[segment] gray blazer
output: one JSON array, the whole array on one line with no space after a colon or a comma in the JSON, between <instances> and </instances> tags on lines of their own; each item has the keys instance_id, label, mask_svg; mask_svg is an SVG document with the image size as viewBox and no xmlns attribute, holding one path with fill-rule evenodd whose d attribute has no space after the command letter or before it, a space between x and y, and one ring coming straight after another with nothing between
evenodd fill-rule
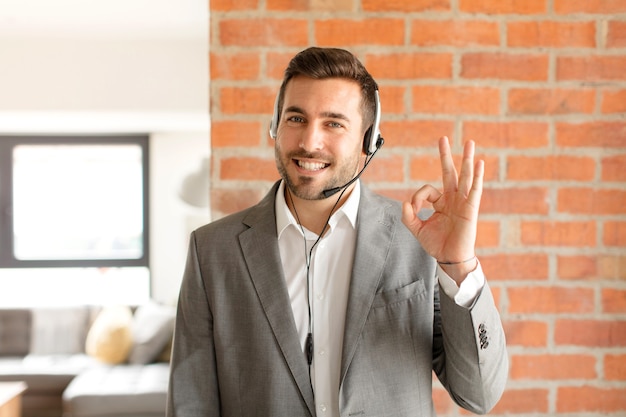
<instances>
[{"instance_id":1,"label":"gray blazer","mask_svg":"<svg viewBox=\"0 0 626 417\"><path fill-rule=\"evenodd\" d=\"M507 378L508 362L504 334L489 286L485 285L471 309L459 307L438 288L435 261L423 251L419 243L401 222L401 209L398 203L375 194L363 185L358 216L357 242L347 309L342 358L339 400L341 416L433 416L432 389L432 370L460 406L478 413L488 412L500 398ZM204 226L192 233L186 266L180 292L172 357L167 412L168 417L256 416L280 417L316 416L316 412L306 359L299 341L279 256L274 205L278 182L258 205Z\"/></svg>"}]
</instances>

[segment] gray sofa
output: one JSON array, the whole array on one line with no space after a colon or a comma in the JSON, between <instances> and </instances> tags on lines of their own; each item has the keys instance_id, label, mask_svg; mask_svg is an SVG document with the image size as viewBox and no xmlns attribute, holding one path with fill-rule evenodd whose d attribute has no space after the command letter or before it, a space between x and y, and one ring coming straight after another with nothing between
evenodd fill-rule
<instances>
[{"instance_id":1,"label":"gray sofa","mask_svg":"<svg viewBox=\"0 0 626 417\"><path fill-rule=\"evenodd\" d=\"M0 381L24 381L28 386L22 398L22 417L164 417L169 369L169 353L174 324L174 308L150 303L132 309L120 306L108 307L80 306L57 308L38 308L0 309Z\"/></svg>"}]
</instances>

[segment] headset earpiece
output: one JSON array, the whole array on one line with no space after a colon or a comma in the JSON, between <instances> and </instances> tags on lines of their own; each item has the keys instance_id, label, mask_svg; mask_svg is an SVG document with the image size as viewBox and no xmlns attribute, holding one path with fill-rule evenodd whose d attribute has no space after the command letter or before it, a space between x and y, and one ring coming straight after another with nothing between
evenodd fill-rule
<instances>
[{"instance_id":1,"label":"headset earpiece","mask_svg":"<svg viewBox=\"0 0 626 417\"><path fill-rule=\"evenodd\" d=\"M269 130L269 134L272 139L276 139L277 137L277 131L279 123L279 119L280 117L279 115L278 104L280 92L279 92L276 97L275 99L273 116L272 117Z\"/></svg>"},{"instance_id":2,"label":"headset earpiece","mask_svg":"<svg viewBox=\"0 0 626 417\"><path fill-rule=\"evenodd\" d=\"M373 125L366 131L363 142L363 150L366 155L371 155L382 145L384 141L380 134L380 130L381 108L378 90L375 90L375 117Z\"/></svg>"}]
</instances>

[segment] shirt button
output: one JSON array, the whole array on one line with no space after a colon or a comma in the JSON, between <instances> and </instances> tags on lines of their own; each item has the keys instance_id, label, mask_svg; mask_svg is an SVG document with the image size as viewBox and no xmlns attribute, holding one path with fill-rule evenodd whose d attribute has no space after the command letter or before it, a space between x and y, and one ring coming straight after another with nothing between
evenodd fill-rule
<instances>
[{"instance_id":1,"label":"shirt button","mask_svg":"<svg viewBox=\"0 0 626 417\"><path fill-rule=\"evenodd\" d=\"M317 299L320 301L322 301L325 297L323 293L318 293L317 295Z\"/></svg>"},{"instance_id":2,"label":"shirt button","mask_svg":"<svg viewBox=\"0 0 626 417\"><path fill-rule=\"evenodd\" d=\"M325 404L321 404L320 406L320 410L324 413L327 411L327 408Z\"/></svg>"},{"instance_id":3,"label":"shirt button","mask_svg":"<svg viewBox=\"0 0 626 417\"><path fill-rule=\"evenodd\" d=\"M323 350L321 350L317 353L321 356L324 356L325 354L325 350L322 349Z\"/></svg>"}]
</instances>

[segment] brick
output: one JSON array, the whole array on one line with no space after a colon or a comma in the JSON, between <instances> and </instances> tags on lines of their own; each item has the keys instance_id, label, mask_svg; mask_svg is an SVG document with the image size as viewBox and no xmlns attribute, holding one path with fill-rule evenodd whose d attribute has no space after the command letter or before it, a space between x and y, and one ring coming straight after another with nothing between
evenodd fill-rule
<instances>
[{"instance_id":1,"label":"brick","mask_svg":"<svg viewBox=\"0 0 626 417\"><path fill-rule=\"evenodd\" d=\"M527 47L531 48L544 47L595 47L595 22L591 21L581 22L530 21L514 21L507 23L507 41L509 46L516 47Z\"/></svg>"},{"instance_id":2,"label":"brick","mask_svg":"<svg viewBox=\"0 0 626 417\"><path fill-rule=\"evenodd\" d=\"M595 370L596 360L594 356L581 354L553 354L533 355L527 354L525 355L512 355L509 374L510 378L515 379L554 380L577 379L593 379L598 376Z\"/></svg>"},{"instance_id":3,"label":"brick","mask_svg":"<svg viewBox=\"0 0 626 417\"><path fill-rule=\"evenodd\" d=\"M243 46L247 47L272 46L306 46L308 42L308 21L300 19L273 19L252 18L248 19L227 19L219 21L219 38L221 45L230 46Z\"/></svg>"},{"instance_id":4,"label":"brick","mask_svg":"<svg viewBox=\"0 0 626 417\"><path fill-rule=\"evenodd\" d=\"M292 58L294 57L294 53L268 53L266 60L266 73L268 77L274 79L282 81L285 69ZM278 92L278 84L275 91Z\"/></svg>"},{"instance_id":5,"label":"brick","mask_svg":"<svg viewBox=\"0 0 626 417\"><path fill-rule=\"evenodd\" d=\"M604 237L603 241L606 246L619 246L626 247L626 221L605 221L603 228L603 233Z\"/></svg>"},{"instance_id":6,"label":"brick","mask_svg":"<svg viewBox=\"0 0 626 417\"><path fill-rule=\"evenodd\" d=\"M259 202L262 197L262 192L257 189L235 189L231 187L226 189L213 186L211 189L211 197L212 219L218 219L229 214L240 211Z\"/></svg>"},{"instance_id":7,"label":"brick","mask_svg":"<svg viewBox=\"0 0 626 417\"><path fill-rule=\"evenodd\" d=\"M605 114L626 113L626 89L621 90L608 90L602 91L601 111Z\"/></svg>"},{"instance_id":8,"label":"brick","mask_svg":"<svg viewBox=\"0 0 626 417\"><path fill-rule=\"evenodd\" d=\"M402 182L404 179L404 170L403 155L391 155L389 156L377 156L364 172L363 177L365 181L390 182Z\"/></svg>"},{"instance_id":9,"label":"brick","mask_svg":"<svg viewBox=\"0 0 626 417\"><path fill-rule=\"evenodd\" d=\"M446 11L450 10L450 0L414 0L410 1L402 0L361 0L361 4L364 11L369 12L407 12L440 11Z\"/></svg>"},{"instance_id":10,"label":"brick","mask_svg":"<svg viewBox=\"0 0 626 417\"><path fill-rule=\"evenodd\" d=\"M442 388L434 387L432 393L432 397L435 409L437 415L445 416L450 412L456 407L450 396L446 390Z\"/></svg>"},{"instance_id":11,"label":"brick","mask_svg":"<svg viewBox=\"0 0 626 417\"><path fill-rule=\"evenodd\" d=\"M624 70L626 67L626 56L606 56L594 55L592 56L557 56L556 67L556 77L557 81L566 81L570 80L591 81L626 80L626 74Z\"/></svg>"},{"instance_id":12,"label":"brick","mask_svg":"<svg viewBox=\"0 0 626 417\"><path fill-rule=\"evenodd\" d=\"M530 81L545 81L548 77L548 67L549 61L547 55L516 54L502 53L493 53L485 52L483 53L466 53L461 58L461 77L471 79L496 79Z\"/></svg>"},{"instance_id":13,"label":"brick","mask_svg":"<svg viewBox=\"0 0 626 417\"><path fill-rule=\"evenodd\" d=\"M595 162L593 158L589 157L581 157L562 155L538 157L519 156L513 155L507 158L507 166L506 179L516 181L535 181L539 180L560 181L590 181L594 179L595 173Z\"/></svg>"},{"instance_id":14,"label":"brick","mask_svg":"<svg viewBox=\"0 0 626 417\"><path fill-rule=\"evenodd\" d=\"M611 182L609 181L622 182L626 182L626 153L621 155L615 155L609 156L602 158L601 163L602 170L601 175L602 181Z\"/></svg>"},{"instance_id":15,"label":"brick","mask_svg":"<svg viewBox=\"0 0 626 417\"><path fill-rule=\"evenodd\" d=\"M558 189L557 200L557 211L561 213L603 215L612 215L623 214L626 206L626 190L614 189L568 188Z\"/></svg>"},{"instance_id":16,"label":"brick","mask_svg":"<svg viewBox=\"0 0 626 417\"><path fill-rule=\"evenodd\" d=\"M211 146L215 148L230 147L248 147L259 146L261 143L261 123L252 121L232 120L225 120L221 121L213 120L211 124Z\"/></svg>"},{"instance_id":17,"label":"brick","mask_svg":"<svg viewBox=\"0 0 626 417\"><path fill-rule=\"evenodd\" d=\"M554 8L555 12L563 14L579 13L602 14L610 14L626 12L626 3L622 0L554 0Z\"/></svg>"},{"instance_id":18,"label":"brick","mask_svg":"<svg viewBox=\"0 0 626 417\"><path fill-rule=\"evenodd\" d=\"M454 124L452 121L436 120L401 120L399 121L385 121L381 126L381 134L385 139L385 147L410 147L409 152L419 152L419 148L426 148L429 150L437 150L438 139L443 136L453 137L454 129ZM385 103L380 103L384 109Z\"/></svg>"},{"instance_id":19,"label":"brick","mask_svg":"<svg viewBox=\"0 0 626 417\"><path fill-rule=\"evenodd\" d=\"M604 359L604 371L605 379L610 380L619 380L623 381L626 380L626 354L607 354Z\"/></svg>"},{"instance_id":20,"label":"brick","mask_svg":"<svg viewBox=\"0 0 626 417\"><path fill-rule=\"evenodd\" d=\"M468 140L471 139L476 142L477 147L486 148L494 148L517 149L540 148L548 146L548 124L543 122L518 122L512 121L494 122L474 121L470 120L463 122L463 138Z\"/></svg>"},{"instance_id":21,"label":"brick","mask_svg":"<svg viewBox=\"0 0 626 417\"><path fill-rule=\"evenodd\" d=\"M547 246L578 247L591 247L595 246L597 242L596 235L596 221L524 221L521 224L521 241L524 245Z\"/></svg>"},{"instance_id":22,"label":"brick","mask_svg":"<svg viewBox=\"0 0 626 417\"><path fill-rule=\"evenodd\" d=\"M615 280L626 281L626 255L600 255L597 257L598 271L598 275L600 279L609 280Z\"/></svg>"},{"instance_id":23,"label":"brick","mask_svg":"<svg viewBox=\"0 0 626 417\"><path fill-rule=\"evenodd\" d=\"M594 311L594 297L595 293L593 289L585 288L553 287L514 287L507 290L509 301L509 313L561 314L566 313L589 313Z\"/></svg>"},{"instance_id":24,"label":"brick","mask_svg":"<svg viewBox=\"0 0 626 417\"><path fill-rule=\"evenodd\" d=\"M556 321L554 338L557 345L579 346L607 348L610 347L626 347L626 321L590 320L583 320L561 319Z\"/></svg>"},{"instance_id":25,"label":"brick","mask_svg":"<svg viewBox=\"0 0 626 417\"><path fill-rule=\"evenodd\" d=\"M266 6L267 10L276 11L315 11L330 12L353 11L354 7L353 0L275 0L267 0L267 4Z\"/></svg>"},{"instance_id":26,"label":"brick","mask_svg":"<svg viewBox=\"0 0 626 417\"><path fill-rule=\"evenodd\" d=\"M338 19L318 20L314 21L315 44L330 46L340 46L344 47L358 45L402 45L404 42L405 23L403 19L383 18L374 18L358 20Z\"/></svg>"},{"instance_id":27,"label":"brick","mask_svg":"<svg viewBox=\"0 0 626 417\"><path fill-rule=\"evenodd\" d=\"M211 0L209 3L211 11L231 11L254 10L258 10L259 0Z\"/></svg>"},{"instance_id":28,"label":"brick","mask_svg":"<svg viewBox=\"0 0 626 417\"><path fill-rule=\"evenodd\" d=\"M409 201L416 190L412 188L409 189L405 188L392 188L376 187L376 184L367 184L378 193L382 195L400 202ZM430 207L432 208L432 204Z\"/></svg>"},{"instance_id":29,"label":"brick","mask_svg":"<svg viewBox=\"0 0 626 417\"><path fill-rule=\"evenodd\" d=\"M626 122L611 122L593 121L595 122L577 123L555 123L556 137L556 146L575 147L596 147L600 148L617 147L626 147Z\"/></svg>"},{"instance_id":30,"label":"brick","mask_svg":"<svg viewBox=\"0 0 626 417\"><path fill-rule=\"evenodd\" d=\"M420 113L451 114L457 114L461 115L474 114L495 115L499 113L500 101L499 90L495 88L487 87L453 86L416 86L412 88L412 111Z\"/></svg>"},{"instance_id":31,"label":"brick","mask_svg":"<svg viewBox=\"0 0 626 417\"><path fill-rule=\"evenodd\" d=\"M411 157L410 162L410 179L427 182L441 181L441 165L439 157L433 154L434 155L419 155Z\"/></svg>"},{"instance_id":32,"label":"brick","mask_svg":"<svg viewBox=\"0 0 626 417\"><path fill-rule=\"evenodd\" d=\"M593 412L595 415L607 413L621 412L626 409L626 388L604 388L589 386L564 386L557 389L556 396L557 394L556 409L557 413Z\"/></svg>"},{"instance_id":33,"label":"brick","mask_svg":"<svg viewBox=\"0 0 626 417\"><path fill-rule=\"evenodd\" d=\"M557 274L558 278L568 280L583 280L597 278L598 272L597 257L580 255L574 256L560 255L562 256L557 256Z\"/></svg>"},{"instance_id":34,"label":"brick","mask_svg":"<svg viewBox=\"0 0 626 417\"><path fill-rule=\"evenodd\" d=\"M557 256L557 274L560 279L569 280L603 281L612 280L626 280L626 256L600 254L600 255Z\"/></svg>"},{"instance_id":35,"label":"brick","mask_svg":"<svg viewBox=\"0 0 626 417\"><path fill-rule=\"evenodd\" d=\"M504 392L500 400L489 414L502 415L527 414L536 413L547 414L549 411L549 390L541 388L516 388L518 389L507 388Z\"/></svg>"},{"instance_id":36,"label":"brick","mask_svg":"<svg viewBox=\"0 0 626 417\"><path fill-rule=\"evenodd\" d=\"M365 59L364 63L368 70L377 80L384 79L392 79L394 80L430 78L439 79L449 79L452 75L452 55L448 53L392 53L390 54L368 54Z\"/></svg>"},{"instance_id":37,"label":"brick","mask_svg":"<svg viewBox=\"0 0 626 417\"><path fill-rule=\"evenodd\" d=\"M509 346L520 346L529 348L536 347L547 347L548 327L547 323L539 321L519 320L508 320L503 323L508 347Z\"/></svg>"},{"instance_id":38,"label":"brick","mask_svg":"<svg viewBox=\"0 0 626 417\"><path fill-rule=\"evenodd\" d=\"M607 47L612 48L621 48L626 47L626 21L614 21L608 21L608 29L606 43Z\"/></svg>"},{"instance_id":39,"label":"brick","mask_svg":"<svg viewBox=\"0 0 626 417\"><path fill-rule=\"evenodd\" d=\"M268 116L268 123L273 109L276 90L266 87L224 87L219 91L220 99L220 109L223 114L263 114Z\"/></svg>"},{"instance_id":40,"label":"brick","mask_svg":"<svg viewBox=\"0 0 626 417\"><path fill-rule=\"evenodd\" d=\"M461 12L474 13L497 14L541 14L547 12L547 7L546 0L503 0L495 1L473 0L459 0L459 9Z\"/></svg>"},{"instance_id":41,"label":"brick","mask_svg":"<svg viewBox=\"0 0 626 417\"><path fill-rule=\"evenodd\" d=\"M479 220L477 229L478 231L476 242L476 248L494 248L500 246L500 221L483 221Z\"/></svg>"},{"instance_id":42,"label":"brick","mask_svg":"<svg viewBox=\"0 0 626 417\"><path fill-rule=\"evenodd\" d=\"M480 20L424 20L420 19L411 21L411 35L410 43L414 45L423 46L440 46L444 45L449 46L465 47L472 46L500 46L500 34L498 22Z\"/></svg>"},{"instance_id":43,"label":"brick","mask_svg":"<svg viewBox=\"0 0 626 417\"><path fill-rule=\"evenodd\" d=\"M381 105L381 110L384 115L393 114L400 114L404 115L407 111L404 98L406 94L406 86L393 86L385 85L383 86L379 86L379 90ZM388 123L382 123L384 127Z\"/></svg>"},{"instance_id":44,"label":"brick","mask_svg":"<svg viewBox=\"0 0 626 417\"><path fill-rule=\"evenodd\" d=\"M595 105L595 90L591 89L539 89L513 88L509 91L508 98L508 107L511 114L557 115L564 114L589 114L593 113Z\"/></svg>"},{"instance_id":45,"label":"brick","mask_svg":"<svg viewBox=\"0 0 626 417\"><path fill-rule=\"evenodd\" d=\"M489 280L521 281L530 280L547 280L548 276L548 256L544 254L527 253L523 254L512 254L484 255L479 258L486 275Z\"/></svg>"},{"instance_id":46,"label":"brick","mask_svg":"<svg viewBox=\"0 0 626 417\"><path fill-rule=\"evenodd\" d=\"M410 163L410 179L418 181L436 181L440 182L442 178L441 164L439 155L431 154L433 155L418 155L411 158ZM485 170L484 181L494 181L499 178L498 165L498 156L489 156L475 155L475 161L482 159L485 163ZM456 169L460 171L461 161L461 155L455 155L454 158Z\"/></svg>"},{"instance_id":47,"label":"brick","mask_svg":"<svg viewBox=\"0 0 626 417\"><path fill-rule=\"evenodd\" d=\"M547 193L547 189L539 187L532 187L530 188L506 188L500 189L484 188L481 203L481 214L548 214Z\"/></svg>"},{"instance_id":48,"label":"brick","mask_svg":"<svg viewBox=\"0 0 626 417\"><path fill-rule=\"evenodd\" d=\"M275 181L280 178L277 171L274 158L268 159L264 159L256 157L231 157L229 158L223 158L220 162L220 179L225 180L264 181Z\"/></svg>"},{"instance_id":49,"label":"brick","mask_svg":"<svg viewBox=\"0 0 626 417\"><path fill-rule=\"evenodd\" d=\"M234 54L210 53L210 72L212 80L248 80L257 79L260 74L260 62L259 55L255 53L236 53Z\"/></svg>"},{"instance_id":50,"label":"brick","mask_svg":"<svg viewBox=\"0 0 626 417\"><path fill-rule=\"evenodd\" d=\"M622 289L610 288L603 288L601 293L602 309L603 313L626 313L626 290Z\"/></svg>"}]
</instances>

